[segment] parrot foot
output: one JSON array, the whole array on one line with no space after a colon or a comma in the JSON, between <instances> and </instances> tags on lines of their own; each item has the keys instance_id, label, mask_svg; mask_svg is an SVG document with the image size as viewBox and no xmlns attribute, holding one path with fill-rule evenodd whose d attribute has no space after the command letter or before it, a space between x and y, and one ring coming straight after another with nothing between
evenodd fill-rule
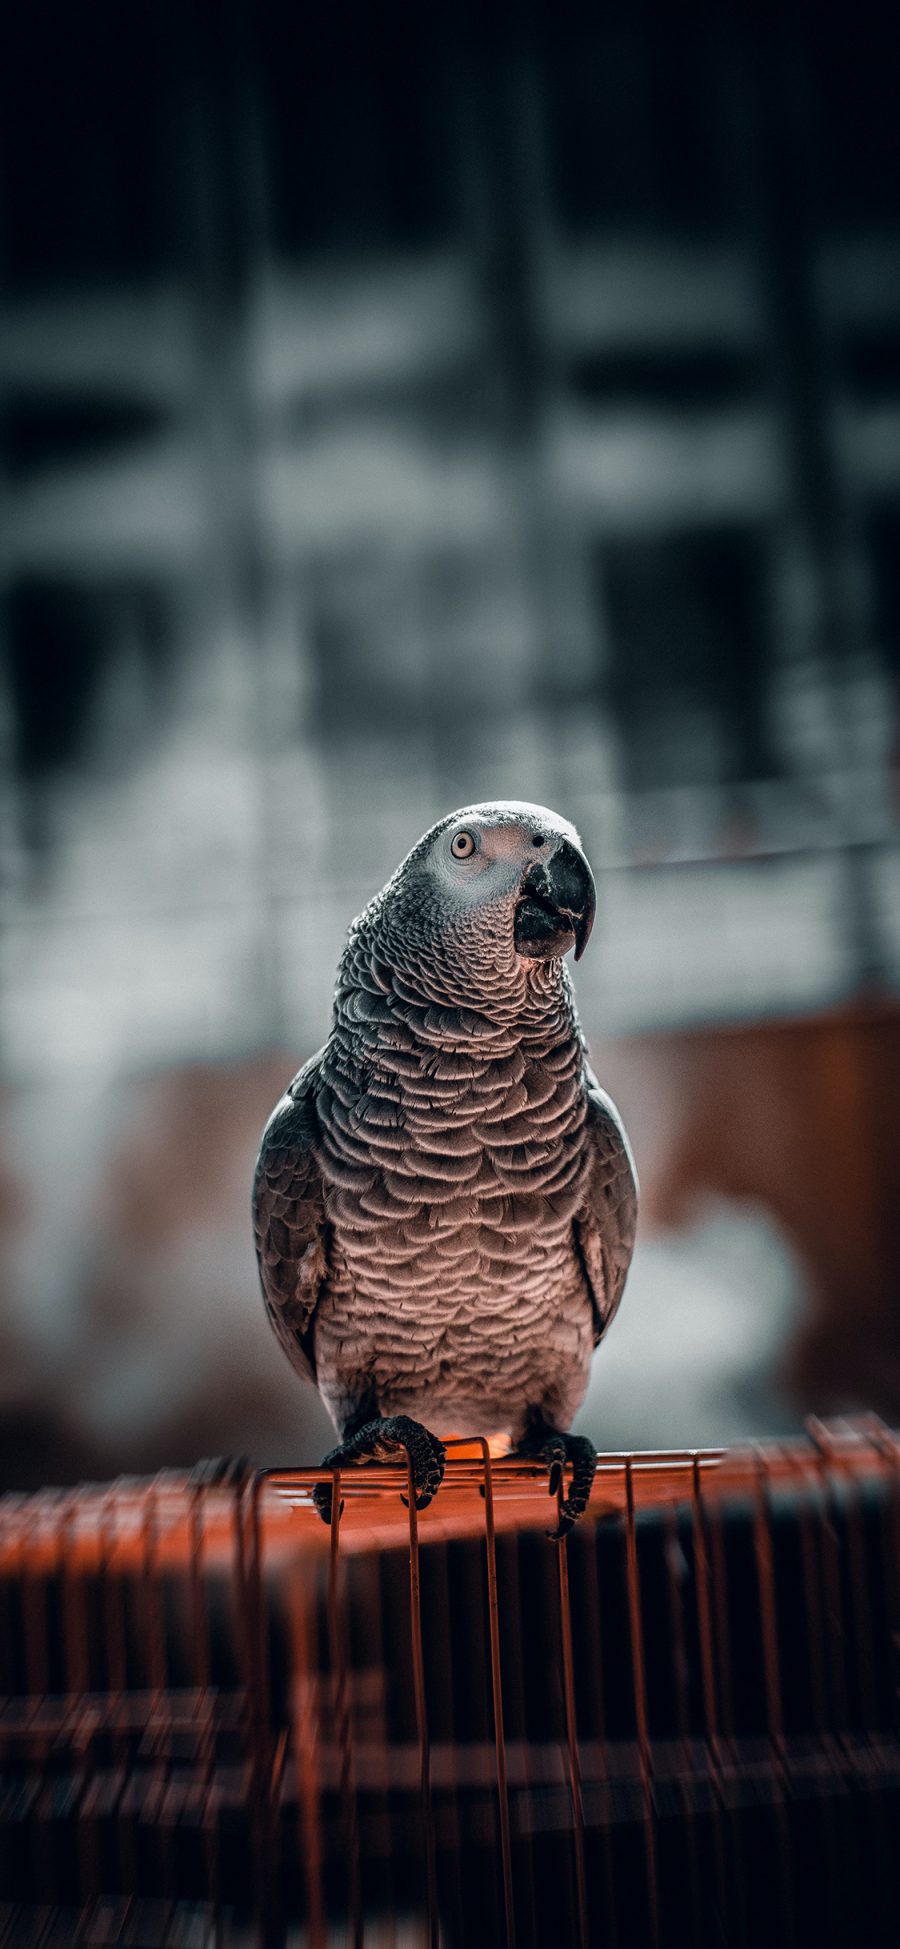
<instances>
[{"instance_id":1,"label":"parrot foot","mask_svg":"<svg viewBox=\"0 0 900 1949\"><path fill-rule=\"evenodd\" d=\"M554 1541L563 1541L587 1508L597 1464L597 1451L587 1438L566 1433L541 1425L531 1430L515 1450L518 1455L544 1461L549 1468L549 1494L556 1497L562 1483L566 1466L570 1463L572 1472L569 1491L560 1503L558 1527L547 1535Z\"/></svg>"},{"instance_id":2,"label":"parrot foot","mask_svg":"<svg viewBox=\"0 0 900 1949\"><path fill-rule=\"evenodd\" d=\"M397 1415L368 1421L323 1458L322 1467L342 1468L369 1459L395 1462L399 1447L411 1461L416 1510L422 1510L431 1502L443 1479L446 1451L442 1442L420 1423L405 1415ZM322 1482L313 1489L313 1502L323 1520L330 1524L332 1511L332 1486Z\"/></svg>"}]
</instances>

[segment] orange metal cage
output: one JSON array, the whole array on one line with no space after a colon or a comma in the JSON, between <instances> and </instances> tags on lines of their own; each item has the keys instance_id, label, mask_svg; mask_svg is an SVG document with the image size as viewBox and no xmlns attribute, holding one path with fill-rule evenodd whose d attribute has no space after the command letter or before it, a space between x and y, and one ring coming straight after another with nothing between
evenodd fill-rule
<instances>
[{"instance_id":1,"label":"orange metal cage","mask_svg":"<svg viewBox=\"0 0 900 1949\"><path fill-rule=\"evenodd\" d=\"M722 1452L602 1456L589 1513L563 1548L547 1540L553 1509L539 1465L491 1457L486 1444L452 1444L445 1483L432 1507L417 1515L405 1470L375 1464L336 1474L330 1529L311 1503L323 1469L275 1470L222 1487L176 1475L0 1500L0 1941L156 1944L491 1944L645 1944L705 1943L851 1941L900 1921L894 1860L900 1799L900 1441L877 1420L809 1426L808 1440Z\"/></svg>"}]
</instances>

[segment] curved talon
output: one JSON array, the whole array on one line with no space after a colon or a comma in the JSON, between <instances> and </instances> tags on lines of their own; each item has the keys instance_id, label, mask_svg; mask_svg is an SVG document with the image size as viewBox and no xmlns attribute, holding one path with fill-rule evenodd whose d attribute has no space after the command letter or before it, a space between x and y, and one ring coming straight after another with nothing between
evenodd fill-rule
<instances>
[{"instance_id":1,"label":"curved talon","mask_svg":"<svg viewBox=\"0 0 900 1949\"><path fill-rule=\"evenodd\" d=\"M342 1468L369 1459L393 1459L384 1452L400 1447L411 1461L416 1510L423 1510L431 1502L443 1479L446 1453L443 1443L426 1428L408 1416L401 1415L371 1420L323 1458L322 1467ZM332 1485L320 1482L313 1490L312 1500L322 1519L330 1524L333 1492ZM401 1499L407 1507L407 1498L401 1495Z\"/></svg>"},{"instance_id":2,"label":"curved talon","mask_svg":"<svg viewBox=\"0 0 900 1949\"><path fill-rule=\"evenodd\" d=\"M324 1522L330 1526L332 1519L333 1484L319 1483L312 1489L312 1502ZM343 1514L345 1503L342 1496L339 1511L339 1520Z\"/></svg>"},{"instance_id":3,"label":"curved talon","mask_svg":"<svg viewBox=\"0 0 900 1949\"><path fill-rule=\"evenodd\" d=\"M592 1443L586 1437L567 1434L542 1425L532 1431L519 1446L515 1453L543 1461L548 1466L550 1495L559 1497L567 1464L571 1465L572 1475L568 1493L559 1503L559 1517L556 1529L547 1533L550 1540L563 1541L587 1508L596 1467L597 1455Z\"/></svg>"},{"instance_id":4,"label":"curved talon","mask_svg":"<svg viewBox=\"0 0 900 1949\"><path fill-rule=\"evenodd\" d=\"M330 1527L332 1522L333 1500L333 1490L330 1485L320 1484L314 1488L312 1495L313 1503L326 1525ZM338 1522L343 1515L345 1507L345 1501L343 1496L340 1501L338 1516Z\"/></svg>"}]
</instances>

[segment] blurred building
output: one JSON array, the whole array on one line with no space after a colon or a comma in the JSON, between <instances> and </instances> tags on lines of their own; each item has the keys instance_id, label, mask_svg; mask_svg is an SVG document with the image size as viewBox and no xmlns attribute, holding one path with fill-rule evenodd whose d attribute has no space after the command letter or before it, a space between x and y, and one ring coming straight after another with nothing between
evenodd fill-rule
<instances>
[{"instance_id":1,"label":"blurred building","mask_svg":"<svg viewBox=\"0 0 900 1949\"><path fill-rule=\"evenodd\" d=\"M0 362L7 903L5 961L13 1402L84 1385L113 1446L197 1359L223 1283L235 1294L227 1345L256 1312L241 1204L209 1205L214 1251L192 1302L184 1261L168 1280L174 1318L195 1321L197 1338L165 1339L158 1373L141 1337L129 1386L115 1362L101 1386L97 1352L120 1330L132 1268L96 1243L122 1222L123 1180L146 1187L148 1145L172 1193L197 1162L191 1117L218 1134L238 1100L228 1198L237 1201L266 1091L323 1036L345 925L430 820L452 805L503 793L555 804L578 822L599 872L602 926L578 986L590 1032L635 1036L840 1009L877 996L889 1018L900 980L896 699L900 638L900 236L895 45L887 20L854 33L789 5L774 24L703 6L688 19L652 5L476 10L336 6L317 15L227 8L36 9L17 18L3 71ZM263 1354L255 1430L275 1385ZM165 1273L151 1265L147 1320Z\"/></svg>"}]
</instances>

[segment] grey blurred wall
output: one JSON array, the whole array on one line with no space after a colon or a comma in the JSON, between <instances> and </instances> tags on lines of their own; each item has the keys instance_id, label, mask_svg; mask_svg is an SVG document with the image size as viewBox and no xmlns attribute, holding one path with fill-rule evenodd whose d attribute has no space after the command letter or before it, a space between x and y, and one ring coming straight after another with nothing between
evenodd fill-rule
<instances>
[{"instance_id":1,"label":"grey blurred wall","mask_svg":"<svg viewBox=\"0 0 900 1949\"><path fill-rule=\"evenodd\" d=\"M896 684L900 654L900 244L897 31L886 10L853 12L630 6L211 8L31 7L9 25L0 83L0 581L5 892L4 1468L9 1481L141 1465L234 1445L281 1457L326 1435L268 1345L255 1293L245 1205L255 1134L283 1079L326 1032L335 960L348 922L430 820L457 803L502 793L553 803L579 823L598 871L602 926L578 984L588 1031L612 1039L607 1060L649 1160L648 1269L636 1272L634 1353L622 1324L620 1440L697 1439L791 1422L803 1404L772 1377L816 1277L763 1191L699 1213L690 1236L651 1216L687 1090L659 1038L725 1026L895 1004L900 973ZM674 1431L661 1410L688 1290L709 1290L722 1334L700 1328ZM670 1349L653 1381L647 1339ZM888 1306L893 1245L878 1260Z\"/></svg>"}]
</instances>

